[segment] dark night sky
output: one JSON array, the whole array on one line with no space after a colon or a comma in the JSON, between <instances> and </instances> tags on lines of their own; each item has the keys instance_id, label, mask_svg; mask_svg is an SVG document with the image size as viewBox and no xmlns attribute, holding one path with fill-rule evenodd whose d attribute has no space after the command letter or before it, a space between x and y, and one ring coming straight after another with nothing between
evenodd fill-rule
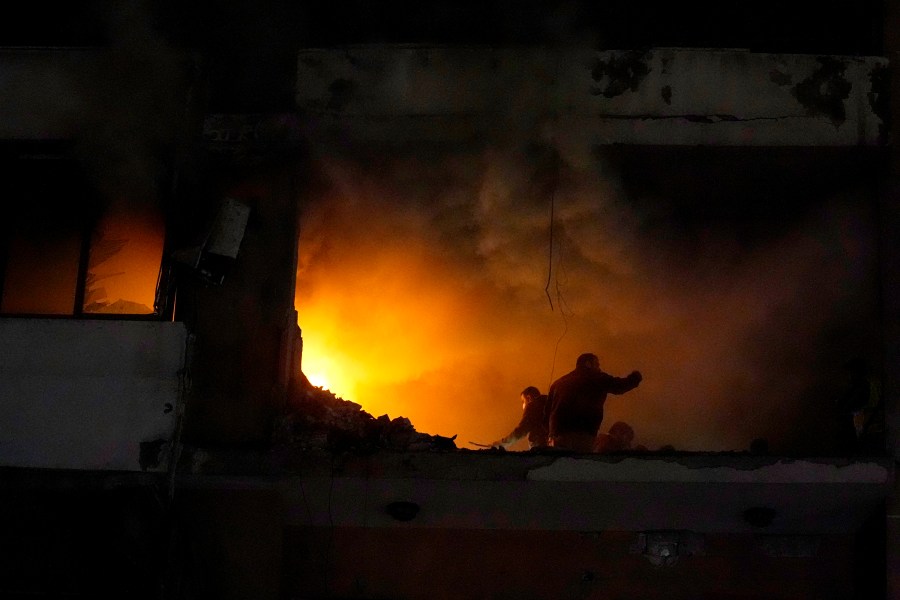
<instances>
[{"instance_id":1,"label":"dark night sky","mask_svg":"<svg viewBox=\"0 0 900 600\"><path fill-rule=\"evenodd\" d=\"M416 2L350 0L328 1L248 0L179 2L170 0L137 3L150 6L160 29L180 42L216 45L297 41L312 46L348 43L398 42L527 44L565 41L565 37L590 32L605 47L683 46L688 47L737 47L768 52L851 54L879 54L881 49L881 0L833 0L789 2L762 0L747 4L705 0L657 2L562 0L488 0L477 2L428 1ZM38 0L18 6L16 18L4 19L0 35L5 45L102 45L108 38L102 20L111 5L124 3L107 0L77 0L69 2Z\"/></svg>"}]
</instances>

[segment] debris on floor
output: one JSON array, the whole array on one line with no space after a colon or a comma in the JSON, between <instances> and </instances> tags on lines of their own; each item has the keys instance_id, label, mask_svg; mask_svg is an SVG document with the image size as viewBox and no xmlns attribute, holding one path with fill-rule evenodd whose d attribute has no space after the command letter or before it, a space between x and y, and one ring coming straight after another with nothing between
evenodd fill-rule
<instances>
[{"instance_id":1,"label":"debris on floor","mask_svg":"<svg viewBox=\"0 0 900 600\"><path fill-rule=\"evenodd\" d=\"M276 426L273 440L276 445L303 450L327 450L333 452L355 452L364 453L382 449L405 451L452 451L457 449L455 442L456 435L449 437L418 432L408 418L400 416L392 419L387 415L375 417L363 410L359 404L340 398L328 390L305 383L295 395L288 411L281 418Z\"/></svg>"}]
</instances>

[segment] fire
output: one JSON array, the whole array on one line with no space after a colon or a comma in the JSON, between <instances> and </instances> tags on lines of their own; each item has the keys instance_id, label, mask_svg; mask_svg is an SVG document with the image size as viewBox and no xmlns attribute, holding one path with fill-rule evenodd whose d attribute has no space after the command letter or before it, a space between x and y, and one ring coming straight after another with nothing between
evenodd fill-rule
<instances>
[{"instance_id":1,"label":"fire","mask_svg":"<svg viewBox=\"0 0 900 600\"><path fill-rule=\"evenodd\" d=\"M328 378L321 374L316 372L313 372L307 375L308 381L314 386L330 390L332 386L329 382Z\"/></svg>"},{"instance_id":2,"label":"fire","mask_svg":"<svg viewBox=\"0 0 900 600\"><path fill-rule=\"evenodd\" d=\"M819 381L826 358L808 350L822 344L822 333L859 307L846 331L868 335L867 316L875 314L869 288L874 253L855 255L831 244L847 220L814 211L785 237L757 246L737 246L728 227L703 239L709 250L694 261L677 240L669 246L635 226L639 218L598 175L600 169L574 169L555 197L552 245L548 235L548 202L534 196L533 165L490 152L487 156L458 154L439 160L406 157L358 162L323 161L321 197L307 203L301 220L295 305L304 340L303 372L375 416L408 417L419 432L457 437L457 444L488 443L508 434L521 418L520 390L533 385L545 393L554 379L572 369L579 353L598 352L604 370L619 377L638 369L646 376L638 391L607 402L605 425L621 420L635 428L635 442L652 448L670 444L680 449L741 450L761 435L774 443L825 447L828 427L795 422L814 401L820 409ZM837 363L843 350L835 344L830 362Z\"/></svg>"},{"instance_id":3,"label":"fire","mask_svg":"<svg viewBox=\"0 0 900 600\"><path fill-rule=\"evenodd\" d=\"M357 386L354 377L343 367L342 363L332 357L340 355L337 349L323 347L319 339L314 334L304 339L304 352L303 371L310 383L315 386L331 391L337 396L351 401L356 395Z\"/></svg>"},{"instance_id":4,"label":"fire","mask_svg":"<svg viewBox=\"0 0 900 600\"><path fill-rule=\"evenodd\" d=\"M164 233L161 215L152 213L132 212L109 213L100 223L93 237L90 256L89 275L84 308L85 312L105 313L148 314L153 312L155 289L162 257Z\"/></svg>"},{"instance_id":5,"label":"fire","mask_svg":"<svg viewBox=\"0 0 900 600\"><path fill-rule=\"evenodd\" d=\"M461 346L454 333L454 320L462 310L455 296L434 281L426 271L434 266L386 249L380 258L382 268L373 271L362 262L358 272L352 265L331 270L328 277L317 280L315 287L299 291L297 301L299 321L304 336L303 371L313 385L324 387L342 398L357 402L374 415L413 416L394 386L420 378L426 373L441 366ZM427 419L432 416L433 408L426 405L412 411ZM301 286L307 281L301 276Z\"/></svg>"},{"instance_id":6,"label":"fire","mask_svg":"<svg viewBox=\"0 0 900 600\"><path fill-rule=\"evenodd\" d=\"M35 314L72 314L75 310L79 262L88 258L88 269L83 281L84 293L79 310L85 313L152 314L163 249L164 227L161 214L151 211L121 210L106 214L95 226L90 239L88 254L84 257L81 225L76 221L69 223L56 223L45 230L32 224L17 223L18 230L12 237L8 247L8 265L0 286L3 290L0 312Z\"/></svg>"},{"instance_id":7,"label":"fire","mask_svg":"<svg viewBox=\"0 0 900 600\"><path fill-rule=\"evenodd\" d=\"M407 417L419 432L457 438L458 445L466 447L469 441L488 443L510 432L521 416L520 390L532 384L546 392L557 352L570 358L596 344L570 335L557 345L565 326L558 311L548 309L545 291L546 246L534 242L547 224L543 218L525 219L526 240L519 243L501 234L487 235L482 243L472 243L467 223L458 222L459 231L441 232L427 215L396 205L397 193L379 189L357 189L349 184L335 193L337 197L307 206L300 232L295 304L304 341L302 371L313 383L357 404L374 416ZM514 250L509 261L486 256Z\"/></svg>"}]
</instances>

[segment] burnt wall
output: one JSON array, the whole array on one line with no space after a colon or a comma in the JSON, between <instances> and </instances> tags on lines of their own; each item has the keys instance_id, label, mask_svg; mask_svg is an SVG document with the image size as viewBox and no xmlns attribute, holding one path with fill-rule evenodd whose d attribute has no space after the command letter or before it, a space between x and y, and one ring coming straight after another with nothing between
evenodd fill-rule
<instances>
[{"instance_id":1,"label":"burnt wall","mask_svg":"<svg viewBox=\"0 0 900 600\"><path fill-rule=\"evenodd\" d=\"M403 529L341 529L289 530L286 535L285 592L300 597L389 598L528 598L709 599L717 598L819 600L855 597L851 571L853 538L832 536L813 540L798 557L773 556L773 548L748 535L707 536L702 554L678 557L674 565L655 565L632 548L637 535L624 532L554 532Z\"/></svg>"},{"instance_id":2,"label":"burnt wall","mask_svg":"<svg viewBox=\"0 0 900 600\"><path fill-rule=\"evenodd\" d=\"M186 404L185 439L190 443L253 443L267 441L271 431L272 419L282 405L287 384L284 371L285 336L296 328L293 297L297 226L296 220L295 175L292 165L276 160L250 164L226 160L214 162L201 177L209 208L217 207L216 199L231 198L249 207L249 214L237 258L223 261L214 268L222 283L209 280L196 269L180 265L176 318L184 320L195 339L191 365L191 385ZM215 210L206 213L207 218L214 218ZM202 212L194 217L199 223Z\"/></svg>"}]
</instances>

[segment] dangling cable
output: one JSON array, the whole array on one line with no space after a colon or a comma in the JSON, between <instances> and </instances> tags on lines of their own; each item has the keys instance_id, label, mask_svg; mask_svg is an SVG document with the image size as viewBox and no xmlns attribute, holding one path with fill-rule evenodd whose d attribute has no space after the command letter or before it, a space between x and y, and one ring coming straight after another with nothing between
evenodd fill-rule
<instances>
[{"instance_id":1,"label":"dangling cable","mask_svg":"<svg viewBox=\"0 0 900 600\"><path fill-rule=\"evenodd\" d=\"M554 226L555 193L555 189L551 194L549 229L549 241L548 264L548 276L545 288L545 293L548 299L550 305L551 311L554 310L553 302L549 292L553 272L552 263L553 258Z\"/></svg>"},{"instance_id":2,"label":"dangling cable","mask_svg":"<svg viewBox=\"0 0 900 600\"><path fill-rule=\"evenodd\" d=\"M564 325L564 330L558 338L555 345L551 367L548 388L553 381L553 377L555 369L555 364L558 354L559 345L567 334L569 329L568 320L566 313L566 305L565 298L563 297L559 279L558 271L557 269L556 286L557 303L560 308L560 312ZM559 260L561 264L561 251L560 254Z\"/></svg>"}]
</instances>

